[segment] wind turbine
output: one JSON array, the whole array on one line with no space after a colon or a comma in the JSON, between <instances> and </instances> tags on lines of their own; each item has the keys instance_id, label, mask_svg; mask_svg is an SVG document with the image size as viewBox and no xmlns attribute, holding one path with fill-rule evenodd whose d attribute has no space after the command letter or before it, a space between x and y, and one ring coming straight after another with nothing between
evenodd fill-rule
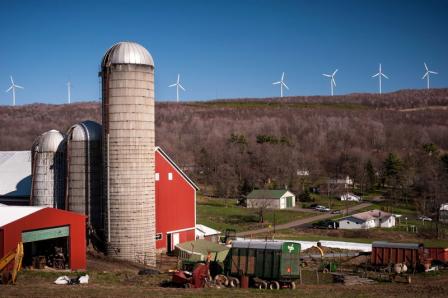
<instances>
[{"instance_id":1,"label":"wind turbine","mask_svg":"<svg viewBox=\"0 0 448 298\"><path fill-rule=\"evenodd\" d=\"M68 104L72 103L71 102L71 83L69 80L67 83L67 88Z\"/></svg>"},{"instance_id":2,"label":"wind turbine","mask_svg":"<svg viewBox=\"0 0 448 298\"><path fill-rule=\"evenodd\" d=\"M179 101L179 88L180 88L184 91L185 91L184 87L180 84L180 74L178 74L176 83L173 84L168 86L169 87L176 87L176 97L178 103Z\"/></svg>"},{"instance_id":3,"label":"wind turbine","mask_svg":"<svg viewBox=\"0 0 448 298\"><path fill-rule=\"evenodd\" d=\"M283 71L282 73L281 80L273 83L271 84L275 85L280 84L280 97L283 97L283 87L284 87L288 90L289 90L288 86L284 83L284 77L285 73Z\"/></svg>"},{"instance_id":4,"label":"wind turbine","mask_svg":"<svg viewBox=\"0 0 448 298\"><path fill-rule=\"evenodd\" d=\"M11 85L6 91L6 92L10 92L8 91L12 90L13 98L13 106L15 106L16 98L16 88L23 89L24 89L24 87L17 85L14 83L12 75L11 77L10 75Z\"/></svg>"},{"instance_id":5,"label":"wind turbine","mask_svg":"<svg viewBox=\"0 0 448 298\"><path fill-rule=\"evenodd\" d=\"M338 69L336 69L331 75L329 74L322 74L323 76L331 78L330 81L331 92L331 96L333 96L333 88L336 87L336 83L334 78L336 74L338 71Z\"/></svg>"},{"instance_id":6,"label":"wind turbine","mask_svg":"<svg viewBox=\"0 0 448 298\"><path fill-rule=\"evenodd\" d=\"M382 94L382 77L387 78L385 79L389 79L383 72L382 74L382 70L381 63L379 65L379 71L378 73L373 75L372 78L377 77L379 78L379 94Z\"/></svg>"},{"instance_id":7,"label":"wind turbine","mask_svg":"<svg viewBox=\"0 0 448 298\"><path fill-rule=\"evenodd\" d=\"M426 76L427 82L427 89L429 89L430 85L430 74L438 74L437 72L429 70L426 63L424 63L424 68L425 66L426 71L423 77L421 78L424 79L425 79Z\"/></svg>"}]
</instances>

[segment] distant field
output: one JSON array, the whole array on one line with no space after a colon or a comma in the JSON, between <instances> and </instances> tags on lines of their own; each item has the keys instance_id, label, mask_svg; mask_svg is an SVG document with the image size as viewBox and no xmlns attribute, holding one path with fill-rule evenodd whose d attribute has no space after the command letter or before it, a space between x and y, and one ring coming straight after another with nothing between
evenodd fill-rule
<instances>
[{"instance_id":1,"label":"distant field","mask_svg":"<svg viewBox=\"0 0 448 298\"><path fill-rule=\"evenodd\" d=\"M270 225L273 226L275 217L275 224L280 224L315 215L315 213L302 212L286 210L266 210L264 216L264 224L259 223L258 209L253 209L241 207L236 205L236 200L210 198L198 196L197 205L197 222L221 231L224 232L227 228L236 230L236 232L267 227Z\"/></svg>"}]
</instances>

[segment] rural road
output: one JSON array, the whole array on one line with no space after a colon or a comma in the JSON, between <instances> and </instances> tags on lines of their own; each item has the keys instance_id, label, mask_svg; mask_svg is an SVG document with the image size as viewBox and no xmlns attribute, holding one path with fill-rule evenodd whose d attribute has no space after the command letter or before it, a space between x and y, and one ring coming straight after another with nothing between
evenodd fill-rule
<instances>
[{"instance_id":1,"label":"rural road","mask_svg":"<svg viewBox=\"0 0 448 298\"><path fill-rule=\"evenodd\" d=\"M297 220L290 222L284 224L276 225L275 229L276 231L290 228L297 227L317 221L327 219L335 216L335 214L328 213L324 213L318 215ZM237 233L237 236L241 237L245 236L249 236L262 233L269 232L272 228L261 228L261 229L246 231ZM361 203L361 204L348 208L348 214L352 214L353 212L371 205L371 203ZM344 215L346 215L345 210L344 211Z\"/></svg>"}]
</instances>

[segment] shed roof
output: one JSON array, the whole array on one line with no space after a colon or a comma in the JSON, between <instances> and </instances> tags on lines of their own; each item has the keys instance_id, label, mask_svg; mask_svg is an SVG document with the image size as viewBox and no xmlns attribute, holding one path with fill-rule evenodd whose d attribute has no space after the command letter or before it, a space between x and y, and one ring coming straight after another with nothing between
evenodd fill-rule
<instances>
[{"instance_id":1,"label":"shed roof","mask_svg":"<svg viewBox=\"0 0 448 298\"><path fill-rule=\"evenodd\" d=\"M0 151L0 196L21 197L25 197L30 196L31 188L31 155L30 151Z\"/></svg>"},{"instance_id":2,"label":"shed roof","mask_svg":"<svg viewBox=\"0 0 448 298\"><path fill-rule=\"evenodd\" d=\"M365 222L366 221L377 218L384 219L382 218L387 218L393 215L390 213L375 209L373 210L371 210L355 214L352 215L344 218L342 219L347 219L352 218L360 220Z\"/></svg>"},{"instance_id":3,"label":"shed roof","mask_svg":"<svg viewBox=\"0 0 448 298\"><path fill-rule=\"evenodd\" d=\"M49 207L39 206L0 206L0 227L2 227L8 224L18 220L24 217L34 213L38 211Z\"/></svg>"},{"instance_id":4,"label":"shed roof","mask_svg":"<svg viewBox=\"0 0 448 298\"><path fill-rule=\"evenodd\" d=\"M257 189L255 190L254 190L250 193L247 196L248 199L269 199L267 198L279 199L287 193L289 192L293 197L294 195L294 194L285 189L281 190L273 190L261 189Z\"/></svg>"},{"instance_id":5,"label":"shed roof","mask_svg":"<svg viewBox=\"0 0 448 298\"><path fill-rule=\"evenodd\" d=\"M221 234L221 232L217 230L211 228L201 224L196 224L196 232L198 232L204 235L204 236L208 236Z\"/></svg>"}]
</instances>

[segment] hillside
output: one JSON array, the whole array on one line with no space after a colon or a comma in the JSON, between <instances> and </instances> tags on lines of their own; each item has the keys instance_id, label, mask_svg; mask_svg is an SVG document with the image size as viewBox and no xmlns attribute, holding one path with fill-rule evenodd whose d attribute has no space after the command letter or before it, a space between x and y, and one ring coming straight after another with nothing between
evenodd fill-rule
<instances>
[{"instance_id":1,"label":"hillside","mask_svg":"<svg viewBox=\"0 0 448 298\"><path fill-rule=\"evenodd\" d=\"M303 182L296 175L297 169L308 169L313 177L350 175L359 181L365 176L365 165L369 159L379 172L386 157L391 151L402 158L406 165L415 165L424 144L435 144L442 153L448 150L448 89L406 90L380 96L376 94L354 94L330 97L326 96L220 100L202 102L174 103L156 103L156 143L161 146L203 186L204 191L224 196L235 196L254 187L261 187L268 183L275 187L287 185L293 189L300 189ZM73 123L88 119L101 121L101 106L97 101L67 105L53 105L37 104L14 107L0 106L0 150L28 150L35 137L49 129L67 130Z\"/></svg>"}]
</instances>

